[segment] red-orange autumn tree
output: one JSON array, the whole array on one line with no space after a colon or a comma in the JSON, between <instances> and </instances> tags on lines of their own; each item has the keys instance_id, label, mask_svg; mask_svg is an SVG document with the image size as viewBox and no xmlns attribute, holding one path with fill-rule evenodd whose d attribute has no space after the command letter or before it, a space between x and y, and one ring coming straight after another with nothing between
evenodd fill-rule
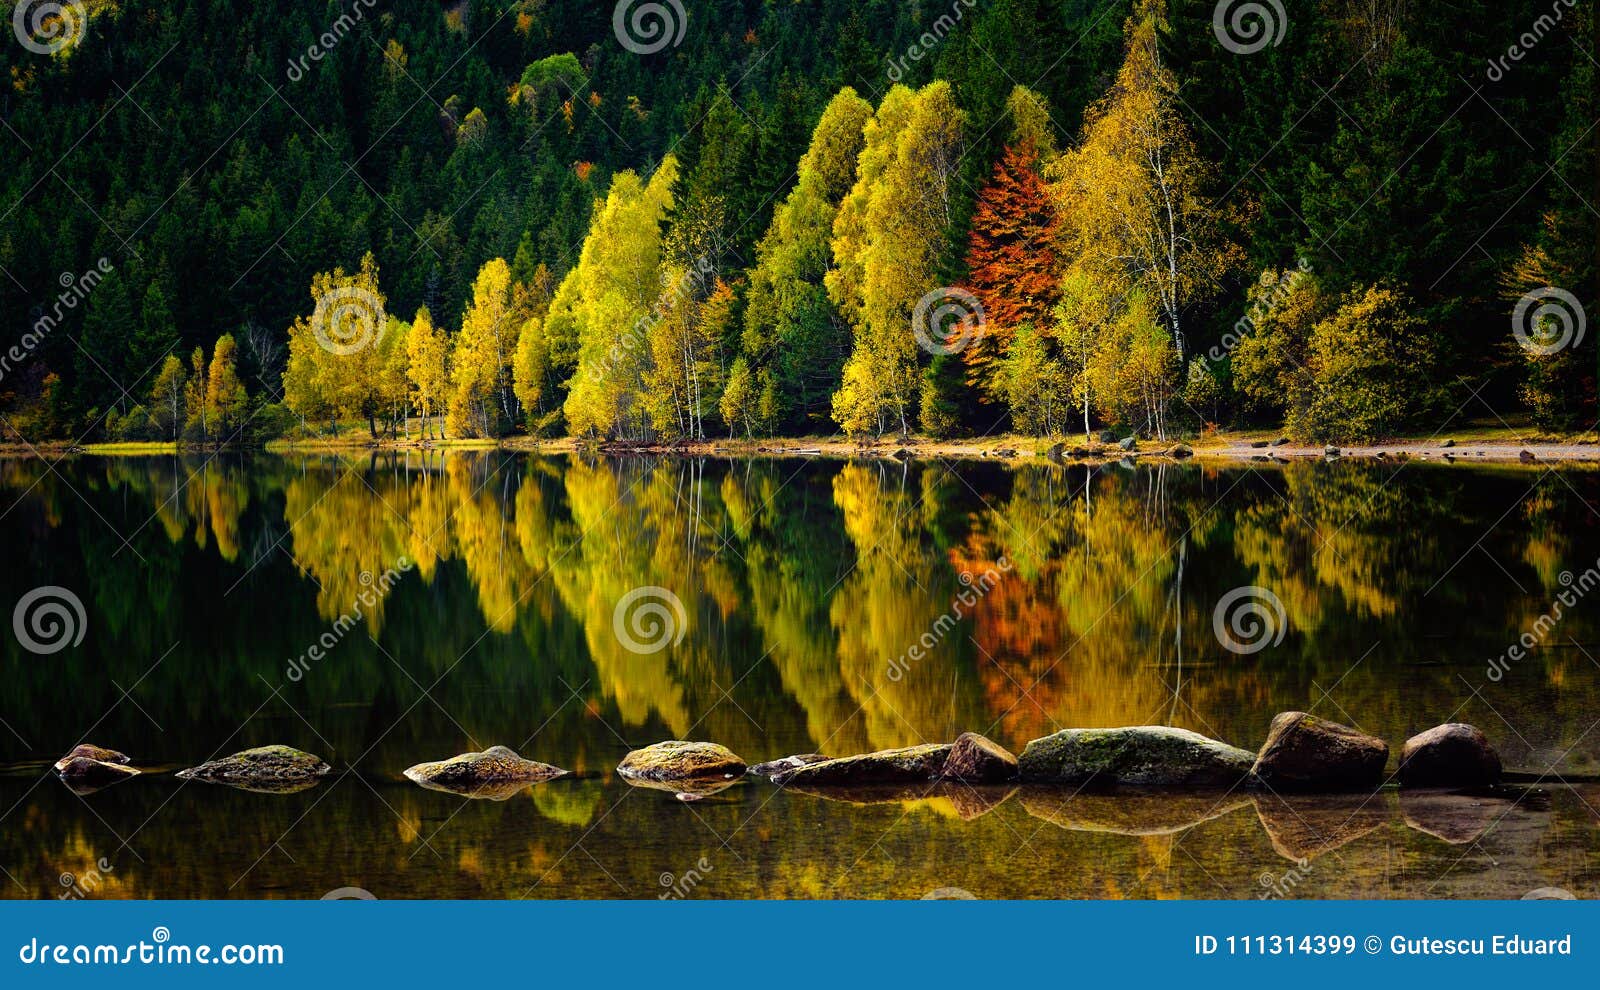
<instances>
[{"instance_id":1,"label":"red-orange autumn tree","mask_svg":"<svg viewBox=\"0 0 1600 990\"><path fill-rule=\"evenodd\" d=\"M1055 154L1048 113L1040 98L1023 87L1016 87L1007 104L1013 120L1013 134L990 179L977 198L965 257L969 271L966 286L984 308L985 329L961 350L969 382L989 401L1000 401L1000 365L1018 328L1026 324L1043 325L1058 295L1058 219L1051 193L1041 176L1042 162Z\"/></svg>"}]
</instances>

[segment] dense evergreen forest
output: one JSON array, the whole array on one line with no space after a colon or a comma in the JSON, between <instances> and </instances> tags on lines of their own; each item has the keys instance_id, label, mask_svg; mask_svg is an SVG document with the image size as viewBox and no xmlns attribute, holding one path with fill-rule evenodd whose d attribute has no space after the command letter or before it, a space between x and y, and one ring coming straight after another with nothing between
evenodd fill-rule
<instances>
[{"instance_id":1,"label":"dense evergreen forest","mask_svg":"<svg viewBox=\"0 0 1600 990\"><path fill-rule=\"evenodd\" d=\"M1458 417L1520 416L1553 433L1594 428L1597 344L1586 315L1600 312L1600 46L1592 0L660 0L368 0L267 4L231 0L22 2L0 57L0 438L254 443L284 435L497 437L514 433L653 441L796 434L1064 435L1109 429L1162 438L1241 424L1278 423L1305 440L1354 440L1441 428Z\"/></svg>"}]
</instances>

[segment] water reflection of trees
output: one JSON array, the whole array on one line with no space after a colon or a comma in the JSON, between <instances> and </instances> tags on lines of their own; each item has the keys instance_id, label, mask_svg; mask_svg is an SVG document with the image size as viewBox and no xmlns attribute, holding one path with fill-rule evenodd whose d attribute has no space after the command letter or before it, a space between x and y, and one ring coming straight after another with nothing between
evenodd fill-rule
<instances>
[{"instance_id":1,"label":"water reflection of trees","mask_svg":"<svg viewBox=\"0 0 1600 990\"><path fill-rule=\"evenodd\" d=\"M503 742L504 727L556 718L581 738L620 745L656 733L716 738L762 756L778 745L851 752L946 738L963 728L988 729L1014 745L1058 727L1166 721L1254 743L1277 708L1310 705L1337 683L1337 704L1378 728L1405 731L1417 705L1462 695L1452 674L1417 675L1409 707L1397 698L1396 663L1436 659L1440 644L1489 657L1542 613L1563 572L1597 555L1582 490L1592 479L1302 463L1266 470L1031 466L1009 473L941 464L545 459L490 453L434 452L354 458L95 459L47 471L35 461L0 461L0 483L17 507L0 526L39 571L90 591L94 614L117 638L62 654L57 670L91 685L106 667L134 676L178 640L177 672L155 671L145 690L170 692L168 711L247 713L284 665L351 608L372 575L414 561L392 596L362 611L364 635L351 635L305 697L385 703L404 713L413 689L441 678L436 697L452 717L399 731L387 747L458 724L482 742ZM1247 658L1226 653L1212 633L1212 610L1221 594L1246 584L1269 588L1283 603L1289 622L1282 644ZM665 587L684 603L684 638L657 653L632 653L613 632L616 602L639 586ZM1570 712L1597 692L1567 650L1539 658L1535 683L1497 709ZM952 610L962 573L983 574L1006 560L1009 572L915 662L899 661ZM47 701L56 689L42 671L24 670L22 690ZM1564 635L1593 638L1593 616L1570 616ZM1371 664L1355 664L1378 641L1384 645Z\"/></svg>"}]
</instances>

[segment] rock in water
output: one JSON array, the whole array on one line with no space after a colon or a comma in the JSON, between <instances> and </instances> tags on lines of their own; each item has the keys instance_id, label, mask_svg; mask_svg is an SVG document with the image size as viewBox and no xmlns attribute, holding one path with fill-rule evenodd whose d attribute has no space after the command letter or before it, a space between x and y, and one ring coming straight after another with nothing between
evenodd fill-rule
<instances>
[{"instance_id":1,"label":"rock in water","mask_svg":"<svg viewBox=\"0 0 1600 990\"><path fill-rule=\"evenodd\" d=\"M663 782L721 777L726 778L741 776L748 770L744 761L725 747L713 743L678 741L667 741L629 752L617 767L617 773L625 778Z\"/></svg>"},{"instance_id":2,"label":"rock in water","mask_svg":"<svg viewBox=\"0 0 1600 990\"><path fill-rule=\"evenodd\" d=\"M1170 454L1173 458L1180 459L1184 459L1194 456L1194 451L1190 446L1181 443L1176 445L1170 450Z\"/></svg>"},{"instance_id":3,"label":"rock in water","mask_svg":"<svg viewBox=\"0 0 1600 990\"><path fill-rule=\"evenodd\" d=\"M284 745L271 745L247 750L179 772L176 777L226 784L244 789L273 793L282 793L300 790L313 785L331 768L317 756Z\"/></svg>"},{"instance_id":4,"label":"rock in water","mask_svg":"<svg viewBox=\"0 0 1600 990\"><path fill-rule=\"evenodd\" d=\"M522 786L563 776L566 771L550 765L525 759L506 746L493 746L483 752L465 753L444 761L418 764L404 771L406 778L425 786L475 797L481 791L487 796L502 799L521 790Z\"/></svg>"},{"instance_id":5,"label":"rock in water","mask_svg":"<svg viewBox=\"0 0 1600 990\"><path fill-rule=\"evenodd\" d=\"M1118 444L1119 448L1124 451L1134 451L1137 446L1137 439L1133 436L1122 439Z\"/></svg>"},{"instance_id":6,"label":"rock in water","mask_svg":"<svg viewBox=\"0 0 1600 990\"><path fill-rule=\"evenodd\" d=\"M1522 464L1532 464L1537 462L1537 459L1534 454L1526 450L1521 450L1519 453L1519 459Z\"/></svg>"},{"instance_id":7,"label":"rock in water","mask_svg":"<svg viewBox=\"0 0 1600 990\"><path fill-rule=\"evenodd\" d=\"M54 768L58 773L65 771L69 763L76 759L86 759L106 764L125 765L131 763L131 758L120 752L88 744L81 744L76 746L67 754L55 763Z\"/></svg>"},{"instance_id":8,"label":"rock in water","mask_svg":"<svg viewBox=\"0 0 1600 990\"><path fill-rule=\"evenodd\" d=\"M1003 747L979 733L965 732L956 739L939 777L975 784L1004 783L1015 780L1019 773L1017 758Z\"/></svg>"},{"instance_id":9,"label":"rock in water","mask_svg":"<svg viewBox=\"0 0 1600 990\"><path fill-rule=\"evenodd\" d=\"M791 756L755 765L749 768L749 773L756 776L771 778L783 773L814 763L824 762L833 758L820 754L805 754Z\"/></svg>"},{"instance_id":10,"label":"rock in water","mask_svg":"<svg viewBox=\"0 0 1600 990\"><path fill-rule=\"evenodd\" d=\"M138 775L140 770L116 763L81 757L69 757L57 764L59 776L75 790L80 792L96 790Z\"/></svg>"},{"instance_id":11,"label":"rock in water","mask_svg":"<svg viewBox=\"0 0 1600 990\"><path fill-rule=\"evenodd\" d=\"M1273 718L1268 736L1254 764L1253 773L1256 778L1275 790L1331 791L1373 789L1381 784L1388 757L1388 743L1348 727L1301 712L1284 712Z\"/></svg>"},{"instance_id":12,"label":"rock in water","mask_svg":"<svg viewBox=\"0 0 1600 990\"><path fill-rule=\"evenodd\" d=\"M1159 726L1100 729L1068 729L1028 743L1019 762L1023 781L1072 785L1191 786L1233 786L1248 776L1255 759L1254 754L1188 730Z\"/></svg>"},{"instance_id":13,"label":"rock in water","mask_svg":"<svg viewBox=\"0 0 1600 990\"><path fill-rule=\"evenodd\" d=\"M829 760L804 766L773 776L774 782L783 785L793 784L808 787L851 786L869 784L900 784L934 780L943 769L953 748L951 744L929 744Z\"/></svg>"},{"instance_id":14,"label":"rock in water","mask_svg":"<svg viewBox=\"0 0 1600 990\"><path fill-rule=\"evenodd\" d=\"M1498 783L1502 769L1501 760L1482 731L1471 725L1460 723L1448 723L1430 729L1407 740L1400 756L1399 777L1402 786L1427 787L1448 787L1471 786Z\"/></svg>"}]
</instances>

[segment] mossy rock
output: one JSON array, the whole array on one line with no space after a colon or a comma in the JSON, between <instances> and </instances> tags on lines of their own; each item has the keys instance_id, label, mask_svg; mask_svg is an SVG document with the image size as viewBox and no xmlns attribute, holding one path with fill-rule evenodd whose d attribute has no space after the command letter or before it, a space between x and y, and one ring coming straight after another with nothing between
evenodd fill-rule
<instances>
[{"instance_id":1,"label":"mossy rock","mask_svg":"<svg viewBox=\"0 0 1600 990\"><path fill-rule=\"evenodd\" d=\"M331 768L318 757L285 745L271 745L247 750L179 772L176 777L225 784L243 789L269 793L286 793L304 789L317 783Z\"/></svg>"},{"instance_id":2,"label":"mossy rock","mask_svg":"<svg viewBox=\"0 0 1600 990\"><path fill-rule=\"evenodd\" d=\"M1017 757L1002 746L978 733L966 732L957 738L940 773L941 778L975 784L1004 783L1016 780L1019 772Z\"/></svg>"},{"instance_id":3,"label":"mossy rock","mask_svg":"<svg viewBox=\"0 0 1600 990\"><path fill-rule=\"evenodd\" d=\"M906 784L932 780L940 775L954 746L947 744L928 744L847 757L810 764L773 776L774 783L807 787L829 787L874 784Z\"/></svg>"},{"instance_id":4,"label":"mossy rock","mask_svg":"<svg viewBox=\"0 0 1600 990\"><path fill-rule=\"evenodd\" d=\"M1274 718L1253 769L1254 777L1275 790L1321 791L1371 790L1381 785L1388 758L1388 744L1382 740L1349 727L1302 712L1282 712Z\"/></svg>"},{"instance_id":5,"label":"mossy rock","mask_svg":"<svg viewBox=\"0 0 1600 990\"><path fill-rule=\"evenodd\" d=\"M81 744L76 746L67 754L55 763L54 768L58 773L64 773L69 763L76 759L86 759L106 764L127 765L131 763L131 758L120 752L89 744Z\"/></svg>"},{"instance_id":6,"label":"mossy rock","mask_svg":"<svg viewBox=\"0 0 1600 990\"><path fill-rule=\"evenodd\" d=\"M1231 787L1248 777L1256 755L1188 730L1159 726L1103 729L1068 729L1028 743L1019 762L1023 781L1081 786L1198 787Z\"/></svg>"},{"instance_id":7,"label":"mossy rock","mask_svg":"<svg viewBox=\"0 0 1600 990\"><path fill-rule=\"evenodd\" d=\"M731 778L744 775L747 769L745 762L726 747L714 743L679 741L667 741L629 752L617 767L618 774L628 780L669 782L713 778Z\"/></svg>"},{"instance_id":8,"label":"mossy rock","mask_svg":"<svg viewBox=\"0 0 1600 990\"><path fill-rule=\"evenodd\" d=\"M503 800L518 792L525 786L563 776L567 771L550 765L525 759L506 746L494 746L482 752L468 752L443 761L417 764L404 771L404 776L423 786L469 796Z\"/></svg>"}]
</instances>

